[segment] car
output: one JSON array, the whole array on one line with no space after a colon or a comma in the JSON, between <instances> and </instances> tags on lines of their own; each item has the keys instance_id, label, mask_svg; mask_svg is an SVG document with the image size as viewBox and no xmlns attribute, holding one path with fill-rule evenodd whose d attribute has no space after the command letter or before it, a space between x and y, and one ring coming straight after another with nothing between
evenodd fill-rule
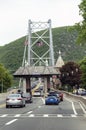
<instances>
[{"instance_id":1,"label":"car","mask_svg":"<svg viewBox=\"0 0 86 130\"><path fill-rule=\"evenodd\" d=\"M63 93L59 91L57 91L57 95L58 93L60 97L60 101L63 101Z\"/></svg>"},{"instance_id":2,"label":"car","mask_svg":"<svg viewBox=\"0 0 86 130\"><path fill-rule=\"evenodd\" d=\"M45 105L51 105L49 104L55 105L53 104L58 105L59 103L59 99L55 96L48 96L45 100Z\"/></svg>"},{"instance_id":3,"label":"car","mask_svg":"<svg viewBox=\"0 0 86 130\"><path fill-rule=\"evenodd\" d=\"M25 104L25 99L23 98L21 94L9 94L6 99L6 108L17 106L18 107L25 107L26 103Z\"/></svg>"},{"instance_id":4,"label":"car","mask_svg":"<svg viewBox=\"0 0 86 130\"><path fill-rule=\"evenodd\" d=\"M86 90L84 91L82 91L81 96L86 96Z\"/></svg>"},{"instance_id":5,"label":"car","mask_svg":"<svg viewBox=\"0 0 86 130\"><path fill-rule=\"evenodd\" d=\"M48 94L48 98L50 96L55 96L59 101L60 103L60 98L59 94L55 93L53 94Z\"/></svg>"},{"instance_id":6,"label":"car","mask_svg":"<svg viewBox=\"0 0 86 130\"><path fill-rule=\"evenodd\" d=\"M41 91L39 90L35 90L33 94L34 97L40 97L41 95Z\"/></svg>"},{"instance_id":7,"label":"car","mask_svg":"<svg viewBox=\"0 0 86 130\"><path fill-rule=\"evenodd\" d=\"M79 88L77 92L78 95L85 96L86 94L86 90L82 88Z\"/></svg>"},{"instance_id":8,"label":"car","mask_svg":"<svg viewBox=\"0 0 86 130\"><path fill-rule=\"evenodd\" d=\"M53 95L57 94L55 95L59 95L60 101L63 101L63 93L59 91L52 91L50 92L49 93L49 94Z\"/></svg>"},{"instance_id":9,"label":"car","mask_svg":"<svg viewBox=\"0 0 86 130\"><path fill-rule=\"evenodd\" d=\"M33 101L32 97L30 93L23 93L22 95L25 100L26 103L32 103Z\"/></svg>"}]
</instances>

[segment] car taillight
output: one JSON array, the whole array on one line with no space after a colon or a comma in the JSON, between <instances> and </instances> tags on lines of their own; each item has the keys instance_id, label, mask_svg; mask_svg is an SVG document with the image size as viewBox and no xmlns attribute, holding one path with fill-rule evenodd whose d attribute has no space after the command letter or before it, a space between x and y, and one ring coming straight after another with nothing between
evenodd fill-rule
<instances>
[{"instance_id":1,"label":"car taillight","mask_svg":"<svg viewBox=\"0 0 86 130\"><path fill-rule=\"evenodd\" d=\"M22 100L22 98L18 98L17 100Z\"/></svg>"}]
</instances>

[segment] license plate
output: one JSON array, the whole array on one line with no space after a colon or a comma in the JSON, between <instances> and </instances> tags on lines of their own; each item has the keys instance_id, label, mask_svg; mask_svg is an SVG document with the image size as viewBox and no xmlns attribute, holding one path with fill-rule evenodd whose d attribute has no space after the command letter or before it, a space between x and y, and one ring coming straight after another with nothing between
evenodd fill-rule
<instances>
[{"instance_id":1,"label":"license plate","mask_svg":"<svg viewBox=\"0 0 86 130\"><path fill-rule=\"evenodd\" d=\"M53 101L53 99L50 99L50 101Z\"/></svg>"}]
</instances>

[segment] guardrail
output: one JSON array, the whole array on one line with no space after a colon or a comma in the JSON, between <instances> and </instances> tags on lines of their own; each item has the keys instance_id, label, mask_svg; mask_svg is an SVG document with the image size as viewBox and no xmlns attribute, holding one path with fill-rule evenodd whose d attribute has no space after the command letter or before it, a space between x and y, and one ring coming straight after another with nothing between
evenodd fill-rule
<instances>
[{"instance_id":1,"label":"guardrail","mask_svg":"<svg viewBox=\"0 0 86 130\"><path fill-rule=\"evenodd\" d=\"M85 96L75 95L71 93L69 93L65 91L62 92L68 97L74 99L72 100L76 100L82 103L82 104L86 111L86 97Z\"/></svg>"},{"instance_id":2,"label":"guardrail","mask_svg":"<svg viewBox=\"0 0 86 130\"><path fill-rule=\"evenodd\" d=\"M72 100L76 100L81 103L86 111L86 96L80 96L80 95L76 95L68 92L70 92L62 91L68 98L71 98ZM54 89L54 88L51 88L52 90L54 90L54 91L58 91L58 90ZM60 90L59 91L60 91Z\"/></svg>"}]
</instances>

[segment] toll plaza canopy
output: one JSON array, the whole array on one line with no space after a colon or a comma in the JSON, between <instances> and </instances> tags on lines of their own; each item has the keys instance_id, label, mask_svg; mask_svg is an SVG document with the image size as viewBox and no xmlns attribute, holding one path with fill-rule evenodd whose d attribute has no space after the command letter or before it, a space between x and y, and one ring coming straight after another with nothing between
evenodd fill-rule
<instances>
[{"instance_id":1,"label":"toll plaza canopy","mask_svg":"<svg viewBox=\"0 0 86 130\"><path fill-rule=\"evenodd\" d=\"M33 77L47 77L45 76L52 77L54 75L58 76L59 74L60 76L60 72L58 68L58 70L56 69L52 66L24 66L26 67L21 67L12 75L15 77L24 77L22 78L26 77L30 77L28 76Z\"/></svg>"}]
</instances>

